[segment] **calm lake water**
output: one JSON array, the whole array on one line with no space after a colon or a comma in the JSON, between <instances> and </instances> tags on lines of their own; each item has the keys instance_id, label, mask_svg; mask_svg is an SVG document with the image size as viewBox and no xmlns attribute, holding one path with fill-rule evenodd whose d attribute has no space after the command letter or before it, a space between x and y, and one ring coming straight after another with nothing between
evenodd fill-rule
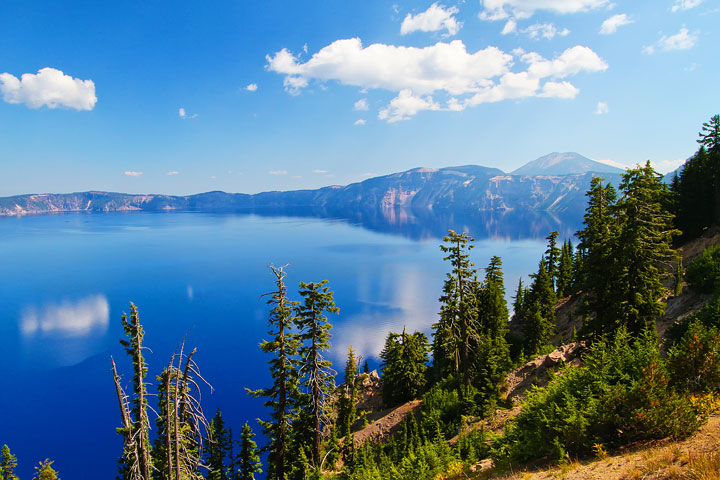
<instances>
[{"instance_id":1,"label":"calm lake water","mask_svg":"<svg viewBox=\"0 0 720 480\"><path fill-rule=\"evenodd\" d=\"M546 215L518 214L501 215L382 213L327 219L309 216L285 216L273 214L160 213L104 214L70 214L0 219L0 348L3 363L0 390L0 445L7 443L18 457L20 478L29 479L37 462L50 457L64 479L114 479L122 442L114 429L121 424L110 369L110 355L114 357L129 386L131 363L117 342L122 336L120 319L132 300L138 307L146 332L150 378L155 378L187 331L189 345L197 347L196 361L215 391L204 395L204 408L210 418L218 407L237 433L246 419L259 431L254 419L267 416L260 400L247 397L245 387L256 388L268 385L267 357L258 350L258 343L267 337L265 294L273 289L273 278L267 266L289 264L287 281L292 297L296 297L298 282L328 279L341 313L330 320L334 324L331 357L341 371L348 345L352 345L375 368L387 331L407 329L429 332L439 309L438 300L447 269L438 245L449 227L477 237L471 258L482 269L493 254L502 256L509 299L520 277L534 271L545 246L544 236L555 228L565 237L577 229L578 224Z\"/></svg>"}]
</instances>

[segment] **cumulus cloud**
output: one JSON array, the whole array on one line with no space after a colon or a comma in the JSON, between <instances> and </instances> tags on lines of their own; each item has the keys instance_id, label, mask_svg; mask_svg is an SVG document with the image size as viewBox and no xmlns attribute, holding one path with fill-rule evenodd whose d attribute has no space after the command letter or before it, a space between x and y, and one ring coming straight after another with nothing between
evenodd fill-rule
<instances>
[{"instance_id":1,"label":"cumulus cloud","mask_svg":"<svg viewBox=\"0 0 720 480\"><path fill-rule=\"evenodd\" d=\"M359 111L365 111L369 110L369 106L366 98L365 98L358 100L354 105L354 110Z\"/></svg>"},{"instance_id":2,"label":"cumulus cloud","mask_svg":"<svg viewBox=\"0 0 720 480\"><path fill-rule=\"evenodd\" d=\"M479 15L479 19L490 21L504 20L510 18L521 19L531 17L537 10L542 10L560 14L568 14L588 11L600 8L609 7L613 4L608 0L481 0L483 8Z\"/></svg>"},{"instance_id":3,"label":"cumulus cloud","mask_svg":"<svg viewBox=\"0 0 720 480\"><path fill-rule=\"evenodd\" d=\"M271 170L267 172L269 173L267 174L274 175L285 175L288 173L287 170Z\"/></svg>"},{"instance_id":4,"label":"cumulus cloud","mask_svg":"<svg viewBox=\"0 0 720 480\"><path fill-rule=\"evenodd\" d=\"M27 73L22 74L20 79L9 73L0 73L0 90L4 101L13 104L23 104L32 109L37 109L46 106L51 109L62 108L68 108L88 111L93 109L97 101L94 82L90 80L83 80L66 75L62 71L49 67L40 69L36 74Z\"/></svg>"},{"instance_id":5,"label":"cumulus cloud","mask_svg":"<svg viewBox=\"0 0 720 480\"><path fill-rule=\"evenodd\" d=\"M405 120L423 110L444 110L457 111L481 103L537 96L559 98L573 98L579 91L568 82L552 82L583 72L599 72L607 69L607 63L588 47L576 46L566 50L552 60L548 60L536 53L517 52L523 63L527 64L527 71L513 72L513 56L493 46L471 53L460 39L447 43L441 42L422 48L375 44L364 47L358 38L336 41L320 50L304 63L285 48L268 58L268 70L285 75L285 80L291 79L298 84L308 85L310 80L325 81L333 80L365 90L378 89L394 92L398 95L379 114L379 118L391 122ZM444 99L433 99L432 94L440 94ZM301 93L298 87L292 94Z\"/></svg>"},{"instance_id":6,"label":"cumulus cloud","mask_svg":"<svg viewBox=\"0 0 720 480\"><path fill-rule=\"evenodd\" d=\"M366 120L364 119L359 119L354 122L355 127L356 126L364 126L366 124Z\"/></svg>"},{"instance_id":7,"label":"cumulus cloud","mask_svg":"<svg viewBox=\"0 0 720 480\"><path fill-rule=\"evenodd\" d=\"M136 177L142 176L144 172L134 171L126 171L123 173L127 176Z\"/></svg>"},{"instance_id":8,"label":"cumulus cloud","mask_svg":"<svg viewBox=\"0 0 720 480\"><path fill-rule=\"evenodd\" d=\"M442 108L430 96L423 98L419 96L415 96L410 89L404 89L399 92L398 96L392 99L388 107L379 111L378 118L382 120L386 120L390 123L394 123L399 121L406 120L421 111L428 110L439 110Z\"/></svg>"},{"instance_id":9,"label":"cumulus cloud","mask_svg":"<svg viewBox=\"0 0 720 480\"><path fill-rule=\"evenodd\" d=\"M672 12L676 12L682 10L688 10L696 7L700 5L704 0L676 0L675 4L671 8Z\"/></svg>"},{"instance_id":10,"label":"cumulus cloud","mask_svg":"<svg viewBox=\"0 0 720 480\"><path fill-rule=\"evenodd\" d=\"M655 53L658 49L662 51L689 50L696 45L698 38L698 33L690 33L687 28L683 27L677 34L669 36L663 35L654 45L645 46L642 50L643 53L651 55Z\"/></svg>"},{"instance_id":11,"label":"cumulus cloud","mask_svg":"<svg viewBox=\"0 0 720 480\"><path fill-rule=\"evenodd\" d=\"M458 22L454 16L460 11L455 7L447 8L435 2L425 11L416 15L408 14L403 21L401 25L401 34L406 35L415 31L432 32L447 30L446 36L451 36L456 35L462 26L462 22Z\"/></svg>"},{"instance_id":12,"label":"cumulus cloud","mask_svg":"<svg viewBox=\"0 0 720 480\"><path fill-rule=\"evenodd\" d=\"M609 107L607 103L603 102L598 102L595 113L596 115L600 115L607 114L609 111Z\"/></svg>"},{"instance_id":13,"label":"cumulus cloud","mask_svg":"<svg viewBox=\"0 0 720 480\"><path fill-rule=\"evenodd\" d=\"M597 161L601 163L619 168L624 170L630 167L628 167L628 166L619 162L615 161L611 159L599 159L595 161Z\"/></svg>"},{"instance_id":14,"label":"cumulus cloud","mask_svg":"<svg viewBox=\"0 0 720 480\"><path fill-rule=\"evenodd\" d=\"M198 115L196 114L189 115L184 108L180 107L178 113L180 118L184 120L197 118Z\"/></svg>"},{"instance_id":15,"label":"cumulus cloud","mask_svg":"<svg viewBox=\"0 0 720 480\"><path fill-rule=\"evenodd\" d=\"M20 324L20 330L24 336L28 336L52 334L59 334L71 337L77 337L86 335L94 330L107 331L109 320L109 305L107 299L104 295L93 295L77 301L65 301L58 304L51 304L40 308L33 306L26 307L21 315Z\"/></svg>"},{"instance_id":16,"label":"cumulus cloud","mask_svg":"<svg viewBox=\"0 0 720 480\"><path fill-rule=\"evenodd\" d=\"M179 174L181 172L177 171L170 171L165 174L168 176L174 176Z\"/></svg>"},{"instance_id":17,"label":"cumulus cloud","mask_svg":"<svg viewBox=\"0 0 720 480\"><path fill-rule=\"evenodd\" d=\"M540 37L548 39L552 39L556 36L566 36L571 32L566 28L560 30L553 24L550 23L546 24L538 24L540 23L529 26L521 31L528 35L532 39L539 39Z\"/></svg>"},{"instance_id":18,"label":"cumulus cloud","mask_svg":"<svg viewBox=\"0 0 720 480\"><path fill-rule=\"evenodd\" d=\"M250 92L254 92L257 91L258 87L258 85L254 83L249 83L245 88L246 90Z\"/></svg>"},{"instance_id":19,"label":"cumulus cloud","mask_svg":"<svg viewBox=\"0 0 720 480\"><path fill-rule=\"evenodd\" d=\"M603 22L600 29L599 33L605 35L614 34L619 27L627 25L634 23L626 14L617 14L610 17Z\"/></svg>"}]
</instances>

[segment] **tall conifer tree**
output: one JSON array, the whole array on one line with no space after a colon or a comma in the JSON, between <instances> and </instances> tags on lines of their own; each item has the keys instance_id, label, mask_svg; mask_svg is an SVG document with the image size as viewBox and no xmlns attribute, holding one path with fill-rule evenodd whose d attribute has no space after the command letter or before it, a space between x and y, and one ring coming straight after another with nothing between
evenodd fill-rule
<instances>
[{"instance_id":1,"label":"tall conifer tree","mask_svg":"<svg viewBox=\"0 0 720 480\"><path fill-rule=\"evenodd\" d=\"M240 441L240 452L237 461L237 471L231 480L254 480L256 473L262 473L261 464L257 449L257 444L253 439L255 436L251 428L246 422L242 429Z\"/></svg>"},{"instance_id":2,"label":"tall conifer tree","mask_svg":"<svg viewBox=\"0 0 720 480\"><path fill-rule=\"evenodd\" d=\"M259 420L268 441L264 449L268 454L268 480L284 480L289 471L292 460L288 454L292 421L296 414L297 401L299 397L299 379L297 354L299 346L298 336L293 331L294 320L293 309L298 303L288 299L285 281L286 274L283 267L269 266L275 278L275 289L267 303L272 306L269 316L269 330L272 340L262 342L260 346L261 350L274 356L268 361L273 382L271 387L248 392L255 397L267 397L265 406L271 409L270 420L266 421Z\"/></svg>"},{"instance_id":3,"label":"tall conifer tree","mask_svg":"<svg viewBox=\"0 0 720 480\"><path fill-rule=\"evenodd\" d=\"M464 398L466 389L470 384L471 352L473 340L477 335L477 308L475 291L476 273L469 259L469 252L474 246L470 243L475 240L465 233L458 234L451 229L440 248L446 255L443 260L450 262L452 268L447 277L440 300L441 304L440 319L433 327L433 359L437 377L442 377L452 372L456 375L459 398Z\"/></svg>"},{"instance_id":4,"label":"tall conifer tree","mask_svg":"<svg viewBox=\"0 0 720 480\"><path fill-rule=\"evenodd\" d=\"M17 466L17 461L16 456L12 454L8 446L4 444L0 453L0 480L18 480L18 477L14 473L14 471Z\"/></svg>"},{"instance_id":5,"label":"tall conifer tree","mask_svg":"<svg viewBox=\"0 0 720 480\"><path fill-rule=\"evenodd\" d=\"M331 362L324 358L324 354L329 348L330 331L332 327L328 321L326 314L331 313L337 314L339 310L335 305L332 292L327 285L327 279L317 283L300 283L300 294L305 300L295 308L297 326L300 331L300 340L302 344L300 351L300 373L309 397L306 413L311 417L312 443L310 450L312 463L315 468L320 468L321 445L323 428L327 422L327 400L334 387L334 372L331 368Z\"/></svg>"}]
</instances>

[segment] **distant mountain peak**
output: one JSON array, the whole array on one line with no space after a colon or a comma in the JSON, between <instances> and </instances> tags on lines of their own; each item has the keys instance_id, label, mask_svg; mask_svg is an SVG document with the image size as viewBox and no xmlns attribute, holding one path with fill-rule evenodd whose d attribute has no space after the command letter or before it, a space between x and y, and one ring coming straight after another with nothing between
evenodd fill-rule
<instances>
[{"instance_id":1,"label":"distant mountain peak","mask_svg":"<svg viewBox=\"0 0 720 480\"><path fill-rule=\"evenodd\" d=\"M513 175L534 176L539 175L557 175L580 174L593 172L602 173L623 173L622 169L616 167L592 160L577 153L573 152L553 152L528 163L510 173Z\"/></svg>"}]
</instances>

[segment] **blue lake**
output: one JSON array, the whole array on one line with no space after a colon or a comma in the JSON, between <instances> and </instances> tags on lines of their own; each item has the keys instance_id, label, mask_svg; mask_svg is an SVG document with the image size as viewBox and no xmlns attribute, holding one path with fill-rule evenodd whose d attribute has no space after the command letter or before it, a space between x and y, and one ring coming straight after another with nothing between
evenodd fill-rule
<instances>
[{"instance_id":1,"label":"blue lake","mask_svg":"<svg viewBox=\"0 0 720 480\"><path fill-rule=\"evenodd\" d=\"M374 367L388 331L406 328L428 332L439 311L438 300L447 269L438 246L448 228L465 231L478 238L470 255L478 268L484 268L493 254L502 257L509 299L519 279L536 269L548 231L558 229L564 238L579 228L576 222L538 214L416 214L405 212L380 212L374 215L349 215L345 218L320 218L301 212L261 214L205 213L69 214L0 219L0 349L3 366L0 390L0 445L7 443L18 457L20 478L29 479L37 462L50 457L64 479L114 478L122 443L114 429L121 424L110 369L110 355L116 359L126 384L130 384L130 362L117 342L122 336L120 319L132 300L138 307L146 333L150 378L155 378L187 331L189 345L197 347L196 361L215 390L204 395L204 408L209 417L220 407L226 420L237 432L247 419L258 430L254 418L266 416L260 400L247 397L245 389L268 385L267 358L257 347L266 334L267 305L262 295L273 290L273 278L267 266L289 264L287 282L292 297L296 297L298 282L328 280L341 313L330 320L334 324L331 356L340 371L350 344Z\"/></svg>"}]
</instances>

